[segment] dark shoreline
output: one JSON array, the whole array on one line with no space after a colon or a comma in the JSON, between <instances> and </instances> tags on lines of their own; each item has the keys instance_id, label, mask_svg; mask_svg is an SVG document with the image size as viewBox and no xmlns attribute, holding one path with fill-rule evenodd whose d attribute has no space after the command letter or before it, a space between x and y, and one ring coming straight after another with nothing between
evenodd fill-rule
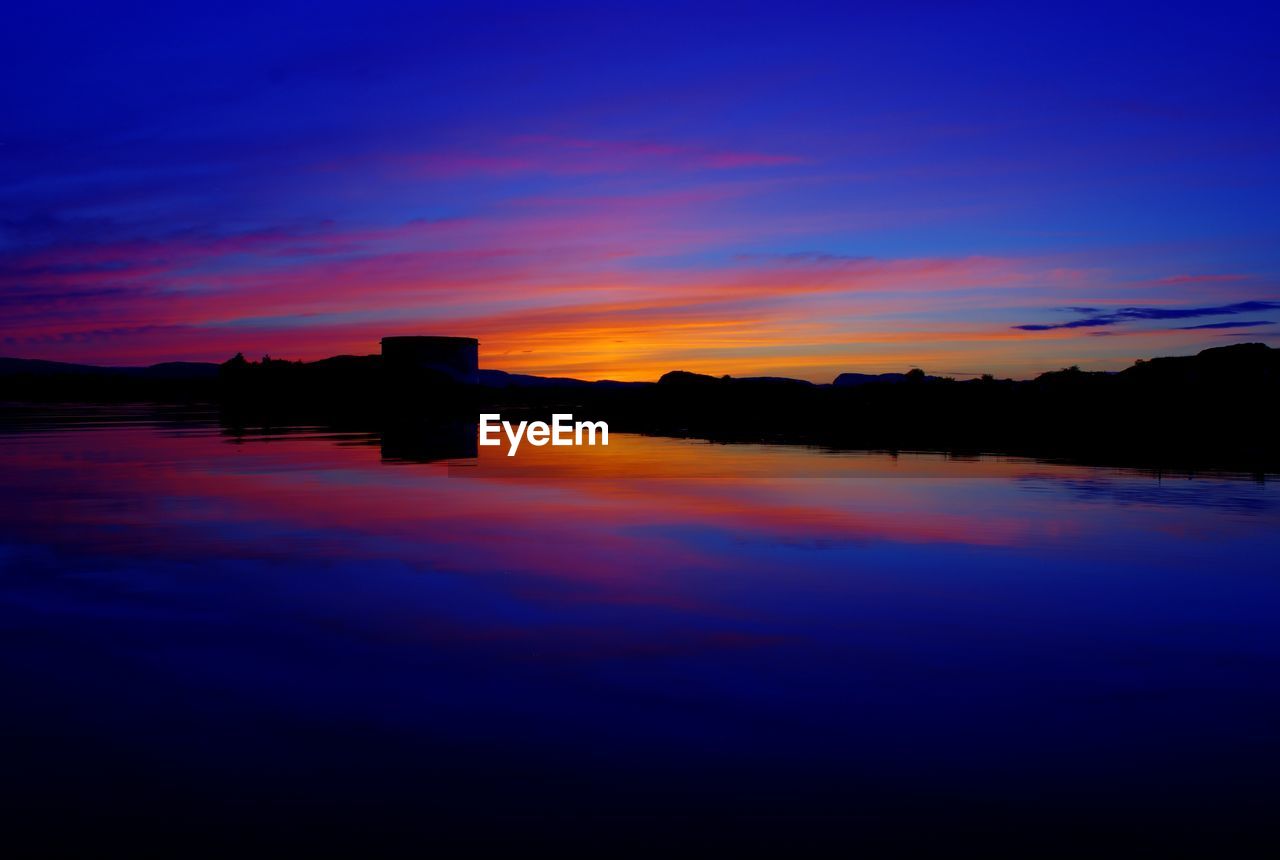
<instances>
[{"instance_id":1,"label":"dark shoreline","mask_svg":"<svg viewBox=\"0 0 1280 860\"><path fill-rule=\"evenodd\" d=\"M345 415L328 410L230 408L216 401L0 401L0 438L9 433L112 426L137 422L174 428L215 427L229 439L270 436L286 437L298 433L328 433L345 442L364 435L366 444L378 447L387 462L428 463L477 457L478 424L471 414L390 415L374 421L367 415ZM610 425L612 432L701 441L714 445L766 445L791 446L828 452L899 456L935 456L953 460L1008 458L1065 465L1114 469L1165 478L1211 477L1263 481L1280 477L1280 464L1273 459L1269 464L1227 459L1159 458L1115 450L1079 453L1035 447L975 448L881 445L835 445L801 433L698 433L687 430L656 428L616 422ZM511 418L543 418L562 407L503 407Z\"/></svg>"},{"instance_id":2,"label":"dark shoreline","mask_svg":"<svg viewBox=\"0 0 1280 860\"><path fill-rule=\"evenodd\" d=\"M984 378L957 382L913 373L858 378L849 384L818 385L797 380L720 378L673 371L655 383L588 382L516 376L483 370L481 384L453 385L431 376L386 372L377 356L336 358L309 364L281 361L214 366L161 365L151 369L19 372L0 375L0 400L15 404L148 402L179 409L185 404L216 410L227 429L305 424L394 435L407 450L429 460L435 436L449 439L446 450L465 450L466 427L483 411L546 420L554 412L569 412L582 419L609 421L611 430L730 443L800 444L835 450L928 451L963 456L989 454L1158 470L1219 470L1258 475L1280 472L1280 433L1270 412L1280 400L1280 352L1259 344L1239 344L1184 357L1152 359L1115 374L1066 369L1025 381Z\"/></svg>"}]
</instances>

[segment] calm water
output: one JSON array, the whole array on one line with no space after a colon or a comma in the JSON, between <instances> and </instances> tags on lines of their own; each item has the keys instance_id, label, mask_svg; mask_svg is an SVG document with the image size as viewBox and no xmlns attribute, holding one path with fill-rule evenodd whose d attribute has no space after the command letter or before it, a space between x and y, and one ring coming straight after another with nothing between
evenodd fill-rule
<instances>
[{"instance_id":1,"label":"calm water","mask_svg":"<svg viewBox=\"0 0 1280 860\"><path fill-rule=\"evenodd\" d=\"M1267 834L1280 793L1280 483L1247 478L1167 476L1012 460L852 454L616 435L609 449L524 450L512 461L497 449L441 462L414 462L374 434L307 430L231 436L214 422L161 422L144 414L10 419L0 437L0 661L6 809L25 822L82 835L145 828L184 833L196 828L390 834L640 833L662 828L812 836L1013 831L1051 843L1061 832Z\"/></svg>"}]
</instances>

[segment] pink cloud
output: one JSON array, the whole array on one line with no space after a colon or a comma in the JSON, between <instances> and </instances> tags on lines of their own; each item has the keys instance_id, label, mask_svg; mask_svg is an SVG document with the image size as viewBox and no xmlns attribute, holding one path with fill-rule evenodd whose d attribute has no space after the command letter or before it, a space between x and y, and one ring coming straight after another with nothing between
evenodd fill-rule
<instances>
[{"instance_id":1,"label":"pink cloud","mask_svg":"<svg viewBox=\"0 0 1280 860\"><path fill-rule=\"evenodd\" d=\"M1182 274L1158 279L1154 282L1163 285L1195 284L1208 283L1226 283L1243 281L1248 279L1248 275L1238 274Z\"/></svg>"}]
</instances>

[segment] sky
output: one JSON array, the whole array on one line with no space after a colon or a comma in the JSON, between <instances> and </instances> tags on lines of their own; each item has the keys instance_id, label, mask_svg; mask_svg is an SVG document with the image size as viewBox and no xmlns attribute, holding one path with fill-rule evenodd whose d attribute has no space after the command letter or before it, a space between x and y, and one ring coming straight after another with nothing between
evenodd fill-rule
<instances>
[{"instance_id":1,"label":"sky","mask_svg":"<svg viewBox=\"0 0 1280 860\"><path fill-rule=\"evenodd\" d=\"M50 2L9 7L0 46L0 355L105 364L224 360L237 352L295 359L376 352L382 335L427 334L479 337L482 367L585 378L653 379L669 370L801 377L824 382L845 371L1027 376L1073 364L1093 370L1244 341L1280 345L1280 10L1276 4L905 4L420 3L84 4Z\"/></svg>"}]
</instances>

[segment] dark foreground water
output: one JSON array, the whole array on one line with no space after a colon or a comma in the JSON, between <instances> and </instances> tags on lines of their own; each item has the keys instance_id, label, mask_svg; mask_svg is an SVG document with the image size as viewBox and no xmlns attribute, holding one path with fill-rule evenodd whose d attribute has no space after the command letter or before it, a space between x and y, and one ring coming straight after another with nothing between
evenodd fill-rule
<instances>
[{"instance_id":1,"label":"dark foreground water","mask_svg":"<svg viewBox=\"0 0 1280 860\"><path fill-rule=\"evenodd\" d=\"M852 454L616 435L609 449L559 449L415 463L375 434L308 430L230 435L215 423L79 413L75 421L12 413L0 436L0 722L6 827L39 835L47 846L165 840L178 851L264 844L429 848L443 840L565 839L619 847L654 840L950 846L1015 842L1040 853L1075 842L1223 845L1249 836L1275 848L1280 780L1280 483L1250 477L1163 475L1010 460Z\"/></svg>"}]
</instances>

